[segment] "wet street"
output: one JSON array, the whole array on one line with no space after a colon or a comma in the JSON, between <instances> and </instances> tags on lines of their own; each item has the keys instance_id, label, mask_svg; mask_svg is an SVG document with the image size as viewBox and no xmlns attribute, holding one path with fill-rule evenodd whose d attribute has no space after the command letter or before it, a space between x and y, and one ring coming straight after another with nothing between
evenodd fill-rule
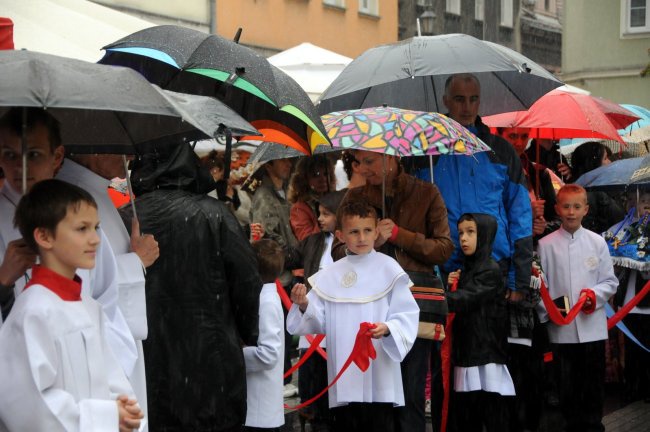
<instances>
[{"instance_id":1,"label":"wet street","mask_svg":"<svg viewBox=\"0 0 650 432\"><path fill-rule=\"evenodd\" d=\"M624 402L624 396L618 388L608 388L607 392L603 422L606 432L647 432L650 428L650 404L643 401L637 401L628 404ZM546 406L541 421L540 427L537 432L560 432L562 428L562 418L558 409ZM303 432L296 412L286 412L285 417L286 422L282 432ZM295 405L299 403L299 398L286 398L285 403L289 405ZM430 417L427 417L427 432L433 432ZM304 432L311 432L311 428L307 424Z\"/></svg>"}]
</instances>

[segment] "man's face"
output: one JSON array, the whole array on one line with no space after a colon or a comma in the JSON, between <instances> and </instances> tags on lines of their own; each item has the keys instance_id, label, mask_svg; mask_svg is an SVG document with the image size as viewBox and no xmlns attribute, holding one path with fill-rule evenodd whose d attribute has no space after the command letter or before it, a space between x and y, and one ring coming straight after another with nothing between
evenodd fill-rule
<instances>
[{"instance_id":1,"label":"man's face","mask_svg":"<svg viewBox=\"0 0 650 432\"><path fill-rule=\"evenodd\" d=\"M367 254L373 250L374 244L378 237L377 222L375 218L369 217L362 218L358 216L348 216L342 218L341 225L341 229L336 231L336 235L339 240L346 245L347 249L351 252L358 255Z\"/></svg>"},{"instance_id":2,"label":"man's face","mask_svg":"<svg viewBox=\"0 0 650 432\"><path fill-rule=\"evenodd\" d=\"M514 148L518 155L521 155L525 150L529 140L529 136L530 128L504 128L501 136L509 142Z\"/></svg>"},{"instance_id":3,"label":"man's face","mask_svg":"<svg viewBox=\"0 0 650 432\"><path fill-rule=\"evenodd\" d=\"M36 182L53 178L63 159L65 149L61 145L52 152L47 127L42 124L36 124L33 129L27 135L27 192ZM0 129L0 166L4 171L6 179L15 191L22 193L22 178L23 174L22 159L22 148L21 137L6 129Z\"/></svg>"},{"instance_id":4,"label":"man's face","mask_svg":"<svg viewBox=\"0 0 650 432\"><path fill-rule=\"evenodd\" d=\"M387 181L391 181L397 174L397 159L392 156L386 156L375 152L358 150L355 154L356 158L359 162L360 173L366 180L367 184L376 185L381 185L383 177L385 176ZM385 171L384 168L384 158L385 160Z\"/></svg>"},{"instance_id":5,"label":"man's face","mask_svg":"<svg viewBox=\"0 0 650 432\"><path fill-rule=\"evenodd\" d=\"M123 155L107 154L99 154L97 155L78 155L74 157L80 164L92 171L96 174L108 180L111 180L115 178L125 178L126 176L124 168Z\"/></svg>"},{"instance_id":6,"label":"man's face","mask_svg":"<svg viewBox=\"0 0 650 432\"><path fill-rule=\"evenodd\" d=\"M287 159L279 159L270 162L266 164L267 173L271 176L283 180L288 180L291 174L292 165L291 160Z\"/></svg>"},{"instance_id":7,"label":"man's face","mask_svg":"<svg viewBox=\"0 0 650 432\"><path fill-rule=\"evenodd\" d=\"M443 96L443 102L449 111L449 116L464 126L468 126L474 124L479 111L480 99L480 89L478 84L472 79L454 78L450 85L448 93Z\"/></svg>"}]
</instances>

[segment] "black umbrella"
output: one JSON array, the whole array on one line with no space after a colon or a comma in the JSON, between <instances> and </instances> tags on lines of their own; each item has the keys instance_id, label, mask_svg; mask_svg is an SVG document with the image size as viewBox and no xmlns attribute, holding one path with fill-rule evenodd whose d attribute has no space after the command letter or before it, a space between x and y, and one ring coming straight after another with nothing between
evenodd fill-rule
<instances>
[{"instance_id":1,"label":"black umbrella","mask_svg":"<svg viewBox=\"0 0 650 432\"><path fill-rule=\"evenodd\" d=\"M217 97L249 121L264 134L264 140L284 144L308 153L319 144L328 142L326 133L319 116L309 97L294 80L272 65L263 57L254 51L235 42L216 35L212 35L177 26L165 25L142 30L104 47L106 54L99 63L127 66L137 70L151 82L167 89Z\"/></svg>"},{"instance_id":2,"label":"black umbrella","mask_svg":"<svg viewBox=\"0 0 650 432\"><path fill-rule=\"evenodd\" d=\"M197 139L222 134L228 135L230 125L241 133L257 133L253 127L231 110L215 99L211 98L183 95L157 89L137 73L127 68L100 65L83 61L27 51L0 51L0 117L11 107L34 107L46 109L59 123L63 143L68 149L78 153L134 153L134 147L145 143ZM24 159L27 152L23 150Z\"/></svg>"},{"instance_id":3,"label":"black umbrella","mask_svg":"<svg viewBox=\"0 0 650 432\"><path fill-rule=\"evenodd\" d=\"M463 34L448 35L416 37L396 43L376 47L366 51L349 64L323 94L318 107L320 113L381 106L385 104L395 107L428 112L446 112L442 100L445 82L450 75L461 73L474 73L481 83L480 115L485 115L518 110L525 110L541 96L562 84L558 79L528 58L510 49Z\"/></svg>"},{"instance_id":4,"label":"black umbrella","mask_svg":"<svg viewBox=\"0 0 650 432\"><path fill-rule=\"evenodd\" d=\"M200 139L224 133L225 128L231 128L241 134L256 134L255 128L226 106L214 98L186 95L161 90L152 85L131 69L104 65L28 51L0 51L0 117L11 107L37 107L45 109L59 121L62 138L66 148L77 153L110 153L127 154L135 152L134 145L157 141L183 139Z\"/></svg>"}]
</instances>

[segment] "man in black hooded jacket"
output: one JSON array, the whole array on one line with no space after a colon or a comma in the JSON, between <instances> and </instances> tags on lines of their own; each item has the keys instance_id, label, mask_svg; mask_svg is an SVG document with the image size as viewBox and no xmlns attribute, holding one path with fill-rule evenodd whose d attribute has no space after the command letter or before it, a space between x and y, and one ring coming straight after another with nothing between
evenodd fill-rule
<instances>
[{"instance_id":1,"label":"man in black hooded jacket","mask_svg":"<svg viewBox=\"0 0 650 432\"><path fill-rule=\"evenodd\" d=\"M137 211L142 232L154 235L159 243L161 254L156 263L147 269L146 280L148 338L144 343L146 373L149 402L149 423L151 431L239 431L246 418L246 391L245 368L241 345L256 345L258 333L258 307L261 284L253 251L238 223L228 208L221 202L204 194L215 187L208 171L200 166L198 158L187 144L160 146L147 152L134 161L132 173ZM125 207L123 216L129 217L130 207Z\"/></svg>"}]
</instances>

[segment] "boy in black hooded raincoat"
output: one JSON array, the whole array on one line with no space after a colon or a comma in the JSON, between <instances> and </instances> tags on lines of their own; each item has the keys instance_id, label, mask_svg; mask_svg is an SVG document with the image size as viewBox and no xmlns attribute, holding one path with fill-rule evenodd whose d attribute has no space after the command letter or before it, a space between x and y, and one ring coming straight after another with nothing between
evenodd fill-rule
<instances>
[{"instance_id":1,"label":"boy in black hooded raincoat","mask_svg":"<svg viewBox=\"0 0 650 432\"><path fill-rule=\"evenodd\" d=\"M465 432L482 431L484 425L488 432L508 430L507 399L501 396L514 396L514 386L506 365L508 324L506 308L506 292L500 267L491 256L492 246L497 231L497 223L494 217L486 214L466 213L461 216L458 222L459 243L464 254L464 269L449 274L449 285L458 279L457 291L448 293L448 305L450 312L456 313L453 329L452 353L454 393L451 410L452 425L455 420L456 430Z\"/></svg>"}]
</instances>

